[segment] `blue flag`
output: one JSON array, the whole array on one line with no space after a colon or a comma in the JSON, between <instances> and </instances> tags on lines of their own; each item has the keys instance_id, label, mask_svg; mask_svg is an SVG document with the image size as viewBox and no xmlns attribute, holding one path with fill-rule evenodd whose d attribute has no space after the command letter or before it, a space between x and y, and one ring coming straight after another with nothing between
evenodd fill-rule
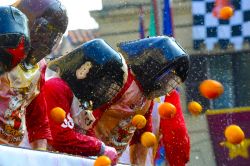
<instances>
[{"instance_id":1,"label":"blue flag","mask_svg":"<svg viewBox=\"0 0 250 166\"><path fill-rule=\"evenodd\" d=\"M140 7L139 22L139 34L141 39L145 38L145 34L144 19L144 12L143 7Z\"/></svg>"},{"instance_id":2,"label":"blue flag","mask_svg":"<svg viewBox=\"0 0 250 166\"><path fill-rule=\"evenodd\" d=\"M169 36L173 36L174 34L173 27L172 12L170 2L170 0L164 0L163 16L163 34Z\"/></svg>"}]
</instances>

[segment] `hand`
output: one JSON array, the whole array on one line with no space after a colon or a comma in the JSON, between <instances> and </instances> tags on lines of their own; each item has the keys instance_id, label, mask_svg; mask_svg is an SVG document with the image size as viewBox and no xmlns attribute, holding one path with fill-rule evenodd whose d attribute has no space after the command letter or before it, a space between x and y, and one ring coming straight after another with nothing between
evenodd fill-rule
<instances>
[{"instance_id":1,"label":"hand","mask_svg":"<svg viewBox=\"0 0 250 166\"><path fill-rule=\"evenodd\" d=\"M47 150L47 140L45 139L37 139L39 140L34 140L31 144L30 142L32 149L37 150L45 150L43 151Z\"/></svg>"},{"instance_id":2,"label":"hand","mask_svg":"<svg viewBox=\"0 0 250 166\"><path fill-rule=\"evenodd\" d=\"M112 163L112 165L116 165L118 160L118 157L117 152L115 148L109 146L105 146L105 150L103 155L104 155L110 158L110 159Z\"/></svg>"}]
</instances>

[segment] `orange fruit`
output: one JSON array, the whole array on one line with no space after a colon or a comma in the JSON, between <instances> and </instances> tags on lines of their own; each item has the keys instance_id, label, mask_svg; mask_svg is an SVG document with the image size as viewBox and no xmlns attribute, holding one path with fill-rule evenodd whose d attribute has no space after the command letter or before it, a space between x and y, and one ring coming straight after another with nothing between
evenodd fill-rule
<instances>
[{"instance_id":1,"label":"orange fruit","mask_svg":"<svg viewBox=\"0 0 250 166\"><path fill-rule=\"evenodd\" d=\"M60 107L56 107L52 109L50 113L50 115L51 119L57 123L61 123L59 124L63 123L64 120L66 116L66 112L61 108Z\"/></svg>"},{"instance_id":2,"label":"orange fruit","mask_svg":"<svg viewBox=\"0 0 250 166\"><path fill-rule=\"evenodd\" d=\"M175 116L176 112L176 108L173 104L166 102L162 103L161 103L158 108L158 112L161 118L173 118Z\"/></svg>"},{"instance_id":3,"label":"orange fruit","mask_svg":"<svg viewBox=\"0 0 250 166\"><path fill-rule=\"evenodd\" d=\"M190 103L189 101L188 108L189 112L194 115L199 115L202 111L202 107L199 103L195 101L191 101Z\"/></svg>"},{"instance_id":4,"label":"orange fruit","mask_svg":"<svg viewBox=\"0 0 250 166\"><path fill-rule=\"evenodd\" d=\"M145 127L143 126L145 126L147 121L145 117L142 115L138 115L140 114L136 115L133 117L131 122L133 126L134 126L138 129L141 129Z\"/></svg>"},{"instance_id":5,"label":"orange fruit","mask_svg":"<svg viewBox=\"0 0 250 166\"><path fill-rule=\"evenodd\" d=\"M227 126L224 133L227 140L229 142L233 144L239 144L244 138L245 140L245 135L241 128L239 126L235 125L229 125L231 126Z\"/></svg>"},{"instance_id":6,"label":"orange fruit","mask_svg":"<svg viewBox=\"0 0 250 166\"><path fill-rule=\"evenodd\" d=\"M224 88L222 84L219 82L215 80L207 79L209 80L205 80L200 84L199 88L199 92L200 90L201 95L208 99L213 99L217 98L224 92Z\"/></svg>"},{"instance_id":7,"label":"orange fruit","mask_svg":"<svg viewBox=\"0 0 250 166\"><path fill-rule=\"evenodd\" d=\"M95 160L94 165L95 166L111 166L111 162L110 158L104 155L103 155L101 156L100 156Z\"/></svg>"},{"instance_id":8,"label":"orange fruit","mask_svg":"<svg viewBox=\"0 0 250 166\"><path fill-rule=\"evenodd\" d=\"M148 148L153 146L157 143L156 138L156 136L151 132L144 132L141 137L141 144L146 147L148 147Z\"/></svg>"},{"instance_id":9,"label":"orange fruit","mask_svg":"<svg viewBox=\"0 0 250 166\"><path fill-rule=\"evenodd\" d=\"M233 8L229 6L228 6L221 8L221 9L219 13L219 18L224 20L228 20L231 16L232 18L233 12Z\"/></svg>"}]
</instances>

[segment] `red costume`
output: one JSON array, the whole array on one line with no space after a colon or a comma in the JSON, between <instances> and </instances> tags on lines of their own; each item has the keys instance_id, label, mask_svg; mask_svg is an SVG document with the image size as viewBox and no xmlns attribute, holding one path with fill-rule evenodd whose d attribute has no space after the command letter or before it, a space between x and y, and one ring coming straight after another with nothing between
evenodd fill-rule
<instances>
[{"instance_id":1,"label":"red costume","mask_svg":"<svg viewBox=\"0 0 250 166\"><path fill-rule=\"evenodd\" d=\"M51 136L46 111L40 106L44 107L45 100L42 95L38 95L44 82L45 65L41 63L42 59L52 51L52 47L60 40L67 27L68 21L66 10L59 0L46 0L42 1L30 0L22 0L13 4L16 8L8 6L0 8L1 16L0 20L1 25L0 32L1 37L3 31L5 34L0 42L0 50L2 58L0 64L4 61L4 65L0 65L0 74L7 69L8 72L4 73L0 78L0 100L2 100L0 103L0 142L8 144L19 145L23 138L25 127L25 117L30 142L34 142L33 148L45 148L46 146L45 139L50 140ZM28 16L28 21L23 15ZM5 70L2 69L3 66Z\"/></svg>"},{"instance_id":2,"label":"red costume","mask_svg":"<svg viewBox=\"0 0 250 166\"><path fill-rule=\"evenodd\" d=\"M93 137L87 136L81 131L82 129L78 130L77 126L74 122L72 118L72 104L74 95L68 85L62 79L58 78L53 78L45 82L45 84L41 95L45 95L46 100L47 104L47 108L43 107L41 109L47 110L47 114L50 115L51 110L56 107L61 107L66 113L66 117L63 124L59 124L54 121L49 117L49 121L51 133L53 139L49 143L55 151L56 150L62 152L78 155L91 156L95 156L101 153L102 142L97 139Z\"/></svg>"},{"instance_id":3,"label":"red costume","mask_svg":"<svg viewBox=\"0 0 250 166\"><path fill-rule=\"evenodd\" d=\"M26 110L26 114L25 119L26 117L26 123L28 134L29 142L32 142L36 140L43 139L51 140L52 138L51 133L49 128L49 124L48 117L46 111L44 111L45 105L42 104L45 102L45 98L41 95L39 95L34 99L33 99L31 103L29 105ZM41 71L40 84L40 89L42 88L45 82L45 74L46 66L44 65ZM42 108L40 105L41 103L43 106Z\"/></svg>"},{"instance_id":4,"label":"red costume","mask_svg":"<svg viewBox=\"0 0 250 166\"><path fill-rule=\"evenodd\" d=\"M96 119L94 129L96 137L100 139L110 146L115 147L120 156L126 148L128 144L132 145L140 142L140 138L143 133L147 131L152 132L152 118L151 116L153 103L144 96L140 88L140 84L136 81L135 77L131 73L131 71L128 72L128 77L127 81L124 86L114 99L108 104L104 105L98 109L93 112ZM132 117L137 114L142 114L147 120L146 126L141 129L136 129L131 123ZM102 129L105 128L105 130Z\"/></svg>"},{"instance_id":5,"label":"red costume","mask_svg":"<svg viewBox=\"0 0 250 166\"><path fill-rule=\"evenodd\" d=\"M160 118L160 125L159 129L162 136L162 140L159 140L163 145L165 149L166 157L167 160L170 165L171 166L183 166L189 161L190 153L190 141L186 127L184 119L182 112L180 97L179 91L175 90L171 92L169 96L166 96L165 101L166 102L172 103L176 108L176 114L173 118L167 119Z\"/></svg>"},{"instance_id":6,"label":"red costume","mask_svg":"<svg viewBox=\"0 0 250 166\"><path fill-rule=\"evenodd\" d=\"M141 129L136 129L131 125L131 121L132 117L136 114L136 109L131 109L130 105L136 105L136 103L140 103L133 98L136 94L140 94L139 85L137 88L139 89L131 88L135 82L135 78L134 78L129 71L128 80L123 88L119 94L115 98L112 102L106 105L99 109L94 111L94 114L97 120L95 124L98 124L98 119L100 119L104 113L110 109L115 110L121 115L124 111L129 111L132 113L125 118L120 121L118 125L114 124L116 122L112 121L105 123L104 119L100 125L104 128L108 128L111 124L117 126L112 129L114 130L109 132L106 138L104 132L98 133L104 130L99 130L94 127L97 134L97 137L104 141L107 145L115 147L120 154L124 151L129 142L130 146L132 145L140 143L140 139L142 134L146 131L152 132L152 109L153 104L150 106L144 115L147 120L147 123L145 127ZM174 90L165 98L165 102L169 102L176 106L176 114L173 118L169 119L160 119L160 132L162 135L162 142L165 148L166 153L166 157L170 165L171 166L183 166L189 161L190 153L190 142L184 119L181 107L181 103L180 99L179 92ZM134 95L129 95L130 91ZM129 103L125 105L124 101ZM141 99L145 98L141 95ZM143 102L140 104L143 105ZM145 105L145 99L144 102Z\"/></svg>"}]
</instances>

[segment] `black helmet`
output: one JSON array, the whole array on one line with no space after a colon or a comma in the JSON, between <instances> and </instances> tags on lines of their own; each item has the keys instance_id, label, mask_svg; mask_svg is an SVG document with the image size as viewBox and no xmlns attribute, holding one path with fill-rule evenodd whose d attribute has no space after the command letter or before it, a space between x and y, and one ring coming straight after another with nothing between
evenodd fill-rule
<instances>
[{"instance_id":1,"label":"black helmet","mask_svg":"<svg viewBox=\"0 0 250 166\"><path fill-rule=\"evenodd\" d=\"M68 24L68 20L67 13L65 8L60 1L56 0L43 0L39 1L35 0L22 0L17 6L21 11L25 13L30 20L29 29L30 27L31 50L26 60L25 61L29 63L34 65L47 55L50 54L54 46L60 41L62 36L65 32Z\"/></svg>"},{"instance_id":2,"label":"black helmet","mask_svg":"<svg viewBox=\"0 0 250 166\"><path fill-rule=\"evenodd\" d=\"M123 86L127 78L127 66L122 56L111 48L104 40L100 39L97 39L90 41L83 44L68 54L61 57L50 62L48 66L51 70L58 72L59 76L68 83L76 97L79 99L82 104L92 101L93 105L93 109L97 108L102 105L109 102L116 96Z\"/></svg>"},{"instance_id":3,"label":"black helmet","mask_svg":"<svg viewBox=\"0 0 250 166\"><path fill-rule=\"evenodd\" d=\"M143 89L145 96L150 99L164 95L165 95L175 88L179 83L184 82L187 76L188 71L189 67L189 57L173 38L165 36L160 36L156 37L152 37L118 44L119 51L123 54L128 64L137 79L141 85Z\"/></svg>"},{"instance_id":4,"label":"black helmet","mask_svg":"<svg viewBox=\"0 0 250 166\"><path fill-rule=\"evenodd\" d=\"M8 6L0 6L0 75L7 71L9 71L22 61L27 55L28 52L30 48L30 42L28 26L28 21L25 15L19 10L14 7Z\"/></svg>"}]
</instances>

